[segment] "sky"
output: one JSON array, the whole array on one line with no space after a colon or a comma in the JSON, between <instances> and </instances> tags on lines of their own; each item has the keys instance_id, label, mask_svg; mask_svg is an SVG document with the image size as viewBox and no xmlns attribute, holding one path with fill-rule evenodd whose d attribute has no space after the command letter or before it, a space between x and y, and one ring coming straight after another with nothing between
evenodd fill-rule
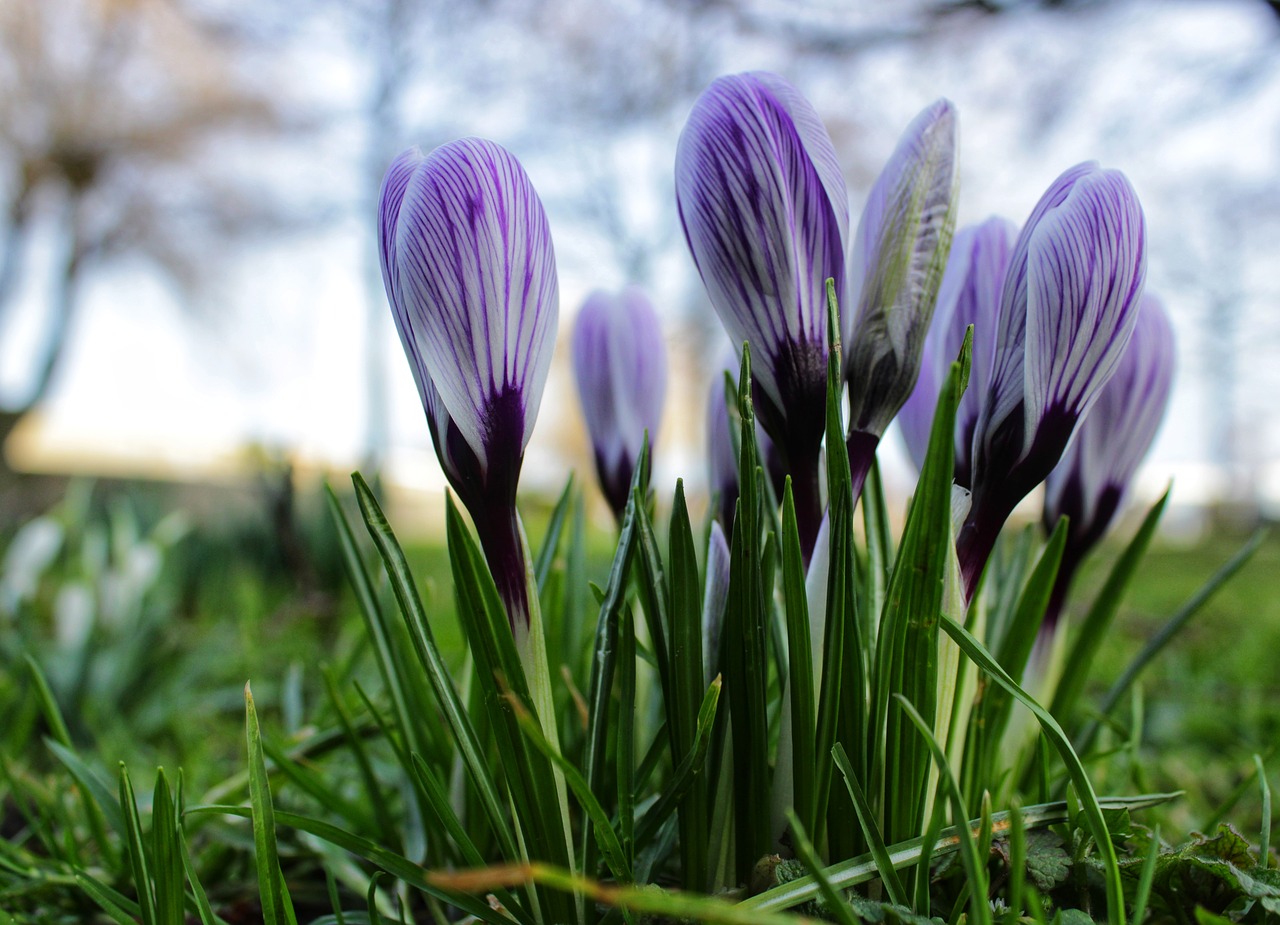
<instances>
[{"instance_id":1,"label":"sky","mask_svg":"<svg viewBox=\"0 0 1280 925\"><path fill-rule=\"evenodd\" d=\"M1166 299L1182 351L1172 407L1142 480L1148 492L1175 476L1188 503L1222 488L1221 445L1230 433L1253 489L1280 499L1280 432L1269 398L1280 384L1274 255L1280 245L1280 64L1280 22L1260 1L1085 4L1070 14L1017 11L993 17L954 17L922 38L881 42L847 62L796 58L762 35L707 40L706 55L720 73L765 67L785 75L807 95L830 126L849 178L854 221L871 181L913 114L941 95L960 110L961 225L999 213L1021 222L1052 178L1074 163L1092 158L1129 175L1147 211L1151 260L1147 286ZM143 264L122 262L90 279L80 322L51 399L10 450L17 464L56 470L88 466L123 472L224 473L246 459L250 442L342 471L359 462L366 430L364 322L375 203L360 201L359 161L340 149L360 133L352 126L336 129L306 167L348 190L357 207L309 233L254 243L233 253L197 321L177 308L180 297ZM656 480L670 484L678 474L700 484L702 394L718 336L669 202L675 142L693 96L666 116L609 135L553 120L543 138L523 103L548 80L547 67L498 23L485 50L514 92L486 95L472 110L427 78L406 95L419 117L406 120L404 143L432 144L442 125L459 134L484 134L512 147L546 200L560 266L561 340L527 465L527 482L551 489L585 444L565 437L580 425L567 364L568 329L587 292L630 282L627 267L575 200L585 176L604 169L622 177L616 208L633 234L646 241L644 274L687 382L670 390ZM388 318L383 329L392 476L408 485L433 491L442 487L414 387ZM357 110L368 76L345 56L336 25L321 23L312 47L291 50L311 92ZM32 311L17 312L0 357L0 390L19 381L35 335ZM894 434L881 452L893 486L908 491L911 478ZM867 29L878 29L884 5L856 5ZM807 7L820 28L840 7L815 2Z\"/></svg>"}]
</instances>

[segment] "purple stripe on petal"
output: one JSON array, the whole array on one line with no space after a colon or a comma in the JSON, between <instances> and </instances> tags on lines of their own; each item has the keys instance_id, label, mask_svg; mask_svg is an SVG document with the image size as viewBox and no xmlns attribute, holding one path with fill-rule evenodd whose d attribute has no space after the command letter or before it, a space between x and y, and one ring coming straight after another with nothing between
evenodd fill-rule
<instances>
[{"instance_id":1,"label":"purple stripe on petal","mask_svg":"<svg viewBox=\"0 0 1280 925\"><path fill-rule=\"evenodd\" d=\"M940 288L936 312L925 342L920 375L915 389L897 417L909 454L922 469L938 394L950 364L957 358L968 326L975 327L969 384L957 413L955 440L955 467L957 483L969 488L972 440L983 397L990 382L1000 295L1016 235L1016 227L1006 219L992 216L980 225L968 226L956 234Z\"/></svg>"},{"instance_id":2,"label":"purple stripe on petal","mask_svg":"<svg viewBox=\"0 0 1280 925\"><path fill-rule=\"evenodd\" d=\"M477 139L465 139L437 148L418 165L406 187L398 221L395 248L399 265L398 293L415 322L410 331L444 405L483 466L488 467L492 452L521 454L530 435L550 363L558 308L557 280L550 235L542 205L518 161L497 144Z\"/></svg>"},{"instance_id":3,"label":"purple stripe on petal","mask_svg":"<svg viewBox=\"0 0 1280 925\"><path fill-rule=\"evenodd\" d=\"M825 356L826 329L825 280L831 276L843 290L845 245L848 231L847 196L833 146L814 109L795 89L774 74L752 73L720 78L697 101L681 136L676 157L677 203L689 246L712 302L733 342L753 345L753 376L776 408L785 410L796 397L792 390L808 386L788 382L781 365L790 365L790 375L825 375L824 363L804 360L811 351Z\"/></svg>"},{"instance_id":4,"label":"purple stripe on petal","mask_svg":"<svg viewBox=\"0 0 1280 925\"><path fill-rule=\"evenodd\" d=\"M859 223L850 259L848 292L857 312L852 322L852 335L845 340L845 362L851 402L850 430L880 436L913 390L951 243L957 190L956 147L957 116L952 103L940 99L913 119L873 187Z\"/></svg>"},{"instance_id":5,"label":"purple stripe on petal","mask_svg":"<svg viewBox=\"0 0 1280 925\"><path fill-rule=\"evenodd\" d=\"M1101 170L1081 178L1059 208L1050 211L1038 227L1028 250L1028 293L1026 351L1026 429L1029 436L1037 431L1041 414L1057 406L1079 416L1085 413L1118 365L1137 319L1146 266L1144 216L1134 191L1122 173Z\"/></svg>"},{"instance_id":6,"label":"purple stripe on petal","mask_svg":"<svg viewBox=\"0 0 1280 925\"><path fill-rule=\"evenodd\" d=\"M1136 325L1117 369L1077 428L1076 435L1061 461L1046 480L1045 521L1050 527L1061 516L1069 516L1072 541L1088 547L1103 536L1142 460L1153 443L1168 404L1176 361L1173 329L1157 298L1145 294L1141 301Z\"/></svg>"}]
</instances>

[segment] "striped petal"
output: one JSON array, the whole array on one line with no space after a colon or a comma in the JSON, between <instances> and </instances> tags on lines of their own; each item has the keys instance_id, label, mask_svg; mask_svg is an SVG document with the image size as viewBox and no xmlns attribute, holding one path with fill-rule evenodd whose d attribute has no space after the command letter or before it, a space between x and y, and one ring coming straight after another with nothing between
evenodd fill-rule
<instances>
[{"instance_id":1,"label":"striped petal","mask_svg":"<svg viewBox=\"0 0 1280 925\"><path fill-rule=\"evenodd\" d=\"M659 321L648 298L634 286L618 295L598 291L590 295L580 310L575 325L572 344L572 359L584 416L594 448L598 473L607 498L617 514L624 509L632 475L647 431L651 442L657 435L665 395L667 372L666 350Z\"/></svg>"},{"instance_id":2,"label":"striped petal","mask_svg":"<svg viewBox=\"0 0 1280 925\"><path fill-rule=\"evenodd\" d=\"M951 243L957 192L956 145L957 115L951 103L941 99L919 114L907 128L889 161L873 187L859 223L850 258L848 293L857 305L852 336L845 339L845 363L850 386L851 429L880 436L911 393L917 377L923 345L932 318Z\"/></svg>"},{"instance_id":3,"label":"striped petal","mask_svg":"<svg viewBox=\"0 0 1280 925\"><path fill-rule=\"evenodd\" d=\"M478 139L465 139L439 147L415 165L403 188L403 197L395 220L394 265L397 276L391 290L403 309L402 340L428 371L445 409L486 473L495 453L518 459L529 440L551 359L558 309L558 291L551 237L542 205L519 162L499 145ZM402 182L398 170L388 183Z\"/></svg>"},{"instance_id":4,"label":"striped petal","mask_svg":"<svg viewBox=\"0 0 1280 925\"><path fill-rule=\"evenodd\" d=\"M1080 424L1072 444L1046 481L1045 520L1049 526L1068 515L1073 540L1087 546L1101 539L1118 509L1133 477L1153 443L1168 404L1176 362L1173 329L1157 297L1143 295L1134 332L1114 374Z\"/></svg>"},{"instance_id":5,"label":"striped petal","mask_svg":"<svg viewBox=\"0 0 1280 925\"><path fill-rule=\"evenodd\" d=\"M982 401L990 381L1000 296L1016 235L1016 227L1006 219L992 216L980 225L968 226L956 234L938 294L937 309L924 346L920 375L916 387L897 417L909 452L919 469L923 464L938 394L950 365L959 353L968 325L974 326L970 381L957 412L955 443L956 482L968 488L972 441Z\"/></svg>"},{"instance_id":6,"label":"striped petal","mask_svg":"<svg viewBox=\"0 0 1280 925\"><path fill-rule=\"evenodd\" d=\"M825 279L834 278L842 297L848 224L847 195L833 145L815 110L794 87L775 75L758 72L719 78L698 100L680 137L676 160L676 200L689 247L714 306L734 344L751 343L755 381L783 418L799 400L821 395L825 384L826 326Z\"/></svg>"},{"instance_id":7,"label":"striped petal","mask_svg":"<svg viewBox=\"0 0 1280 925\"><path fill-rule=\"evenodd\" d=\"M1134 191L1125 176L1117 171L1097 171L1081 178L1061 206L1046 215L1029 244L1026 356L1026 434L1034 435L1045 417L1061 412L1078 418L1085 413L1118 365L1137 319L1146 265L1144 216Z\"/></svg>"}]
</instances>

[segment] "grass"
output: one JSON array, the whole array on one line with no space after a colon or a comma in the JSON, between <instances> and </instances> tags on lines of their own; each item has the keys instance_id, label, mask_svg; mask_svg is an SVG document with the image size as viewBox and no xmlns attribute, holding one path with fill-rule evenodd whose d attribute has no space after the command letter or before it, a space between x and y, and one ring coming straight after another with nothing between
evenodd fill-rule
<instances>
[{"instance_id":1,"label":"grass","mask_svg":"<svg viewBox=\"0 0 1280 925\"><path fill-rule=\"evenodd\" d=\"M309 740L316 718L334 718L323 674L376 691L378 680L348 586L326 555L328 522L301 523L313 569L306 586L234 531L191 531L164 546L161 519L142 501L96 499L91 505L74 495L50 515L68 527L64 545L31 596L0 618L0 708L10 720L0 735L0 835L39 857L64 850L31 834L26 796L36 792L67 819L78 812L65 770L40 740L57 730L37 709L22 654L31 652L45 670L75 750L108 782L124 762L146 815L157 765L164 765L171 786L180 775L187 804L248 799L243 684L250 678L266 745L286 752ZM1271 590L1280 558L1280 538L1272 537L1144 674L1138 696L1119 710L1111 733L1112 756L1089 767L1099 793L1187 791L1180 801L1144 811L1141 820L1173 840L1192 831L1210 831L1223 815L1256 843L1263 823L1263 793L1253 780L1255 752L1264 755L1272 782L1280 759L1268 751L1280 737L1280 685L1271 660L1280 640L1280 601ZM1190 548L1155 544L1140 570L1086 687L1085 703L1093 703L1163 623L1245 539L1222 532ZM100 602L134 547L162 546L162 567L114 622L98 621L81 647L57 641L66 588L86 586ZM253 830L228 823L219 839L207 838L203 816L187 821L193 850L215 909L256 908L256 877L248 853ZM462 637L454 612L448 556L441 545L425 541L406 547L411 569L422 590L439 647L456 669L461 665ZM51 873L40 884L5 865L0 855L0 908L33 914L33 921L80 921L89 909L83 893ZM292 833L278 845L302 922L331 908L312 843ZM315 811L317 797L306 792L309 759L302 758L295 776L272 778L275 804L282 813ZM367 737L367 760L374 774L394 773L394 755L362 718L351 735ZM1075 598L1078 612L1100 583L1117 548L1103 548L1081 575ZM588 572L604 587L612 536L596 531L589 542ZM350 760L338 764L344 802L360 807L360 769ZM330 852L333 868L351 875L339 884L343 897L355 891L350 858ZM540 536L546 516L532 511L530 536Z\"/></svg>"}]
</instances>

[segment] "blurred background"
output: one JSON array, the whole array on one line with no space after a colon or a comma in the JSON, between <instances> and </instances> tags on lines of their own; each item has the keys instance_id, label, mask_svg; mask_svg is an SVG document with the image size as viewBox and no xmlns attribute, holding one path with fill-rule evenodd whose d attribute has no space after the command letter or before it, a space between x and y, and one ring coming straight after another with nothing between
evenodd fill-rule
<instances>
[{"instance_id":1,"label":"blurred background","mask_svg":"<svg viewBox=\"0 0 1280 925\"><path fill-rule=\"evenodd\" d=\"M1149 213L1151 289L1164 297L1177 327L1182 360L1173 407L1142 483L1149 494L1173 476L1184 527L1215 506L1252 519L1280 509L1280 433L1272 399L1280 383L1280 280L1272 270L1280 243L1280 18L1276 4L1252 0L1166 2L1041 0L913 0L898 3L638 0L270 2L223 0L6 0L0 12L0 479L88 474L192 486L240 484L364 468L411 501L439 498L443 483L381 289L372 227L381 172L398 151L476 133L499 141L522 159L548 207L559 260L562 343L586 292L636 282L650 291L665 321L674 372L659 449L658 484L703 484L702 399L724 340L684 246L671 192L675 142L693 99L717 74L761 67L782 73L811 98L835 138L855 211L909 119L939 95L953 99L961 113L961 224L999 213L1021 222L1050 180L1073 163L1092 158L1129 174ZM555 491L569 469L590 470L565 349L559 350L526 470L527 489ZM883 452L891 491L913 484L893 436ZM3 491L9 518L37 497L29 479L20 492Z\"/></svg>"},{"instance_id":2,"label":"blurred background","mask_svg":"<svg viewBox=\"0 0 1280 925\"><path fill-rule=\"evenodd\" d=\"M611 524L595 487L565 348L575 311L590 289L637 283L649 291L664 320L673 377L657 449L656 494L667 499L677 475L702 492L704 394L727 345L685 248L673 200L674 146L693 99L719 74L762 67L784 75L812 100L836 141L857 215L866 193L912 116L941 95L960 110L961 225L998 212L1020 223L1054 176L1086 158L1126 172L1148 212L1151 290L1162 296L1176 325L1181 360L1172 407L1136 495L1149 502L1174 480L1168 539L1151 553L1095 671L1108 680L1241 542L1240 530L1280 514L1280 274L1280 3L1249 0L556 0L3 0L0 16L0 710L15 717L2 744L22 753L38 725L20 659L35 652L79 742L92 742L107 762L184 764L195 792L242 762L241 691L246 676L277 727L294 734L318 694L317 660L357 665L361 636L318 487L326 476L339 488L354 467L376 477L438 621L449 621L448 567L438 540L444 484L382 290L373 231L381 173L398 151L476 133L498 141L520 157L547 206L557 252L562 299L560 344L523 477L531 535L572 468L595 506L593 562L607 562ZM1117 788L1194 789L1174 819L1184 832L1241 795L1254 751L1270 755L1280 739L1279 688L1271 656L1280 646L1280 541L1272 540L1147 676L1146 744L1162 758L1134 762ZM899 510L914 481L895 434L881 446L887 486ZM1082 577L1081 608L1116 553L1111 548Z\"/></svg>"}]
</instances>

